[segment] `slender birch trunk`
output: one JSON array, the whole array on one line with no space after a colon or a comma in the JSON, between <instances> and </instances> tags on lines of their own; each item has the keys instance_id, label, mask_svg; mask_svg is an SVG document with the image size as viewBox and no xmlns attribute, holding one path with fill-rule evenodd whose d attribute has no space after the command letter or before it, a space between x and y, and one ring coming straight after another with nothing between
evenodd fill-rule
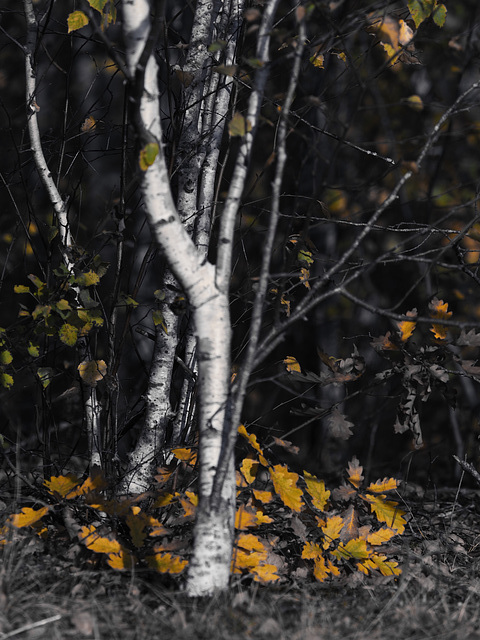
<instances>
[{"instance_id":1,"label":"slender birch trunk","mask_svg":"<svg viewBox=\"0 0 480 640\"><path fill-rule=\"evenodd\" d=\"M192 595L204 595L226 588L228 583L233 540L235 493L233 458L228 465L229 471L218 500L212 505L211 495L221 452L229 401L231 332L229 312L228 284L219 288L216 283L215 269L196 248L190 236L184 227L173 201L163 149L159 107L158 68L152 53L153 45L150 39L150 3L146 0L125 0L123 4L123 22L128 71L137 103L132 105L135 112L134 120L140 145L155 141L160 147L155 161L142 176L142 191L145 209L155 238L176 278L187 294L191 306L197 343L199 402L200 458L199 479L199 505L195 531L194 549L187 581L187 591Z\"/></svg>"}]
</instances>

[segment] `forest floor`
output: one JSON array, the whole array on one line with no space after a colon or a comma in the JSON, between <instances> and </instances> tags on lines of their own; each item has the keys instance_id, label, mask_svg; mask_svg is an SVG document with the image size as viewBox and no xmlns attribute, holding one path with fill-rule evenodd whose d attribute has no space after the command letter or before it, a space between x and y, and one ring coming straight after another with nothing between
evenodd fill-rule
<instances>
[{"instance_id":1,"label":"forest floor","mask_svg":"<svg viewBox=\"0 0 480 640\"><path fill-rule=\"evenodd\" d=\"M458 491L454 489L427 493L410 498L411 516L407 530L390 549L389 555L399 561L403 572L399 578L367 578L358 572L321 584L313 581L279 586L262 586L238 582L227 595L203 601L189 599L162 578L146 574L127 575L106 569L78 565L68 552L50 550L39 553L37 546L27 540L4 547L0 577L0 638L64 640L161 640L273 638L277 640L350 640L419 639L472 640L480 638L480 492L472 490Z\"/></svg>"}]
</instances>

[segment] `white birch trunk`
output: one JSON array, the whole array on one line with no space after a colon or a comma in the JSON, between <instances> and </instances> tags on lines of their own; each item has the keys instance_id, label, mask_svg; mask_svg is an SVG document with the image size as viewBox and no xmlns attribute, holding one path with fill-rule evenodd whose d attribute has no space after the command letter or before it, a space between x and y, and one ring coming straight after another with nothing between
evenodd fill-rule
<instances>
[{"instance_id":1,"label":"white birch trunk","mask_svg":"<svg viewBox=\"0 0 480 640\"><path fill-rule=\"evenodd\" d=\"M199 390L199 424L200 436L199 501L194 548L187 580L187 592L192 595L207 595L228 586L232 549L235 500L235 478L232 458L222 492L215 505L210 500L222 445L229 396L231 335L229 312L228 287L217 288L215 281L215 269L197 250L182 224L171 195L168 173L162 148L157 77L158 68L154 58L150 54L145 70L143 92L140 105L132 105L139 110L137 121L159 143L160 151L154 163L143 175L142 188L144 204L153 234L175 276L187 294L192 310L197 343ZM150 27L150 3L146 0L123 0L124 33L130 79L135 78L138 64L148 38ZM145 131L137 131L140 138Z\"/></svg>"}]
</instances>

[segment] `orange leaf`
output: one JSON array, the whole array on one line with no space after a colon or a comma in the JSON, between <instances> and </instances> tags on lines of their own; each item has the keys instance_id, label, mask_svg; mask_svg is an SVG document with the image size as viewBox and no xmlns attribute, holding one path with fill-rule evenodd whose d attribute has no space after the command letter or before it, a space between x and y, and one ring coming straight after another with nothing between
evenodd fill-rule
<instances>
[{"instance_id":1,"label":"orange leaf","mask_svg":"<svg viewBox=\"0 0 480 640\"><path fill-rule=\"evenodd\" d=\"M145 527L148 523L149 518L141 510L139 506L132 506L131 511L126 518L126 523L129 529L132 542L138 548L142 548L145 538L146 538Z\"/></svg>"},{"instance_id":2,"label":"orange leaf","mask_svg":"<svg viewBox=\"0 0 480 640\"><path fill-rule=\"evenodd\" d=\"M46 506L37 510L27 507L22 508L20 513L11 515L8 519L8 523L16 528L21 528L32 525L38 521L48 512L50 507Z\"/></svg>"},{"instance_id":3,"label":"orange leaf","mask_svg":"<svg viewBox=\"0 0 480 640\"><path fill-rule=\"evenodd\" d=\"M258 461L254 459L250 458L245 458L240 466L240 471L247 483L250 484L255 480L258 471L259 465Z\"/></svg>"},{"instance_id":4,"label":"orange leaf","mask_svg":"<svg viewBox=\"0 0 480 640\"><path fill-rule=\"evenodd\" d=\"M110 567L116 570L128 570L133 568L135 564L135 557L130 554L127 550L122 549L119 553L109 553L108 556L107 562Z\"/></svg>"},{"instance_id":5,"label":"orange leaf","mask_svg":"<svg viewBox=\"0 0 480 640\"><path fill-rule=\"evenodd\" d=\"M312 499L312 505L317 509L323 512L331 493L330 491L325 489L325 484L323 480L319 480L316 476L304 471L304 479L307 487L307 491Z\"/></svg>"},{"instance_id":6,"label":"orange leaf","mask_svg":"<svg viewBox=\"0 0 480 640\"><path fill-rule=\"evenodd\" d=\"M364 559L369 557L370 553L367 548L366 540L359 538L350 540L347 544L340 543L336 550L331 552L333 556L339 559L349 559L353 558L358 559Z\"/></svg>"},{"instance_id":7,"label":"orange leaf","mask_svg":"<svg viewBox=\"0 0 480 640\"><path fill-rule=\"evenodd\" d=\"M187 491L185 494L186 498L180 496L179 500L185 512L186 517L194 516L198 502L198 496L192 492Z\"/></svg>"},{"instance_id":8,"label":"orange leaf","mask_svg":"<svg viewBox=\"0 0 480 640\"><path fill-rule=\"evenodd\" d=\"M96 491L100 491L106 488L107 483L100 469L98 468L93 468L91 474L80 486L73 490L67 495L67 499L71 499L78 496L87 494Z\"/></svg>"},{"instance_id":9,"label":"orange leaf","mask_svg":"<svg viewBox=\"0 0 480 640\"><path fill-rule=\"evenodd\" d=\"M319 544L311 542L306 542L303 548L301 557L304 559L314 559L318 558L323 557L323 553L322 549Z\"/></svg>"},{"instance_id":10,"label":"orange leaf","mask_svg":"<svg viewBox=\"0 0 480 640\"><path fill-rule=\"evenodd\" d=\"M195 466L197 459L197 452L189 448L177 448L172 450L173 455L179 460L188 464L193 467Z\"/></svg>"},{"instance_id":11,"label":"orange leaf","mask_svg":"<svg viewBox=\"0 0 480 640\"><path fill-rule=\"evenodd\" d=\"M57 494L64 499L68 495L73 488L79 484L79 479L73 474L68 474L65 476L51 477L50 480L45 480L44 484L52 495Z\"/></svg>"},{"instance_id":12,"label":"orange leaf","mask_svg":"<svg viewBox=\"0 0 480 640\"><path fill-rule=\"evenodd\" d=\"M247 509L243 504L236 510L235 521L235 529L239 530L243 530L248 528L257 526L257 518L256 513Z\"/></svg>"},{"instance_id":13,"label":"orange leaf","mask_svg":"<svg viewBox=\"0 0 480 640\"><path fill-rule=\"evenodd\" d=\"M369 485L366 490L375 493L382 493L398 488L398 481L392 478L384 478L383 480L379 480L376 482Z\"/></svg>"},{"instance_id":14,"label":"orange leaf","mask_svg":"<svg viewBox=\"0 0 480 640\"><path fill-rule=\"evenodd\" d=\"M434 298L429 305L430 316L435 319L448 319L452 316L453 312L447 311L448 307L448 303L444 303L443 300L439 300L436 298ZM447 336L447 328L443 325L434 323L430 330L434 335L435 339L444 340Z\"/></svg>"},{"instance_id":15,"label":"orange leaf","mask_svg":"<svg viewBox=\"0 0 480 640\"><path fill-rule=\"evenodd\" d=\"M264 457L263 451L258 443L256 435L248 433L244 425L240 425L238 429L238 433L244 437L256 451L260 454L259 459L260 463L264 466L268 466L268 463Z\"/></svg>"},{"instance_id":16,"label":"orange leaf","mask_svg":"<svg viewBox=\"0 0 480 640\"><path fill-rule=\"evenodd\" d=\"M393 529L387 527L383 527L379 530L368 534L366 538L367 542L371 545L380 545L390 540L394 536L398 535L398 532Z\"/></svg>"},{"instance_id":17,"label":"orange leaf","mask_svg":"<svg viewBox=\"0 0 480 640\"><path fill-rule=\"evenodd\" d=\"M340 533L344 525L343 518L340 516L332 516L327 519L326 524L321 527L321 529L325 537L323 544L323 549L328 549L332 541L340 537Z\"/></svg>"},{"instance_id":18,"label":"orange leaf","mask_svg":"<svg viewBox=\"0 0 480 640\"><path fill-rule=\"evenodd\" d=\"M301 368L298 362L295 357L291 356L287 356L283 361L286 367L287 371L292 372L301 373Z\"/></svg>"},{"instance_id":19,"label":"orange leaf","mask_svg":"<svg viewBox=\"0 0 480 640\"><path fill-rule=\"evenodd\" d=\"M81 527L82 531L79 533L79 537L90 550L97 553L113 554L117 554L122 551L122 547L117 540L110 540L109 538L103 537L98 534L96 528L92 525Z\"/></svg>"},{"instance_id":20,"label":"orange leaf","mask_svg":"<svg viewBox=\"0 0 480 640\"><path fill-rule=\"evenodd\" d=\"M362 474L363 470L363 466L359 465L359 461L355 455L349 463L347 471L349 475L347 479L354 487L359 488L364 478Z\"/></svg>"},{"instance_id":21,"label":"orange leaf","mask_svg":"<svg viewBox=\"0 0 480 640\"><path fill-rule=\"evenodd\" d=\"M323 556L320 556L315 559L314 566L314 576L318 581L323 582L326 578L329 572L329 569L326 564Z\"/></svg>"},{"instance_id":22,"label":"orange leaf","mask_svg":"<svg viewBox=\"0 0 480 640\"><path fill-rule=\"evenodd\" d=\"M303 493L302 491L296 484L299 478L298 474L289 471L287 466L283 465L276 465L272 468L271 466L269 469L276 493L278 494L286 506L297 512L301 511L303 507L302 497Z\"/></svg>"},{"instance_id":23,"label":"orange leaf","mask_svg":"<svg viewBox=\"0 0 480 640\"><path fill-rule=\"evenodd\" d=\"M376 495L366 494L363 498L370 504L372 512L376 513L377 519L381 522L385 522L387 526L395 530L400 536L404 531L406 523L404 518L405 512L398 507L398 503L391 501L387 501L385 495Z\"/></svg>"},{"instance_id":24,"label":"orange leaf","mask_svg":"<svg viewBox=\"0 0 480 640\"><path fill-rule=\"evenodd\" d=\"M252 573L254 581L257 582L264 583L273 582L281 578L277 573L278 568L274 565L270 564L261 564L249 572Z\"/></svg>"},{"instance_id":25,"label":"orange leaf","mask_svg":"<svg viewBox=\"0 0 480 640\"><path fill-rule=\"evenodd\" d=\"M164 554L156 553L155 555L146 557L147 564L153 569L161 573L178 574L182 572L187 565L188 561L177 556L173 556L169 553Z\"/></svg>"},{"instance_id":26,"label":"orange leaf","mask_svg":"<svg viewBox=\"0 0 480 640\"><path fill-rule=\"evenodd\" d=\"M266 491L258 490L254 489L253 492L255 499L263 503L263 504L267 504L271 502L273 498L273 493L270 491L264 490Z\"/></svg>"},{"instance_id":27,"label":"orange leaf","mask_svg":"<svg viewBox=\"0 0 480 640\"><path fill-rule=\"evenodd\" d=\"M411 336L416 326L416 321L402 321L397 323L400 334L400 338L402 342L406 342ZM407 311L406 316L414 318L418 317L417 316L417 309L410 310L412 311Z\"/></svg>"}]
</instances>

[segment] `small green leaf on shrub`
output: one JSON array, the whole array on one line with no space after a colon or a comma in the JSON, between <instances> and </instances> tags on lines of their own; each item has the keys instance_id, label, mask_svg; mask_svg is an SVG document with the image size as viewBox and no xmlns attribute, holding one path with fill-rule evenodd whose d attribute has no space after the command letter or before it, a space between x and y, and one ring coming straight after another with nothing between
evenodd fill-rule
<instances>
[{"instance_id":1,"label":"small green leaf on shrub","mask_svg":"<svg viewBox=\"0 0 480 640\"><path fill-rule=\"evenodd\" d=\"M14 291L16 294L29 293L30 293L30 288L24 285L15 285L14 287Z\"/></svg>"},{"instance_id":2,"label":"small green leaf on shrub","mask_svg":"<svg viewBox=\"0 0 480 640\"><path fill-rule=\"evenodd\" d=\"M14 383L13 377L10 375L4 372L0 372L0 383L4 388L9 389Z\"/></svg>"},{"instance_id":3,"label":"small green leaf on shrub","mask_svg":"<svg viewBox=\"0 0 480 640\"><path fill-rule=\"evenodd\" d=\"M29 342L29 345L27 349L30 356L33 357L38 357L39 355L39 347L36 345L32 344L32 342Z\"/></svg>"},{"instance_id":4,"label":"small green leaf on shrub","mask_svg":"<svg viewBox=\"0 0 480 640\"><path fill-rule=\"evenodd\" d=\"M76 344L78 336L78 329L70 324L65 323L61 327L59 331L59 337L62 342L68 346L73 346Z\"/></svg>"},{"instance_id":5,"label":"small green leaf on shrub","mask_svg":"<svg viewBox=\"0 0 480 640\"><path fill-rule=\"evenodd\" d=\"M13 359L12 355L11 355L10 351L6 350L4 350L0 352L0 364L5 365L7 365L11 363Z\"/></svg>"},{"instance_id":6,"label":"small green leaf on shrub","mask_svg":"<svg viewBox=\"0 0 480 640\"><path fill-rule=\"evenodd\" d=\"M441 4L436 7L432 16L433 20L438 27L443 27L445 23L447 12L447 10L444 4Z\"/></svg>"},{"instance_id":7,"label":"small green leaf on shrub","mask_svg":"<svg viewBox=\"0 0 480 640\"><path fill-rule=\"evenodd\" d=\"M45 390L48 387L54 375L53 369L49 367L41 367L43 368L38 368L36 374Z\"/></svg>"},{"instance_id":8,"label":"small green leaf on shrub","mask_svg":"<svg viewBox=\"0 0 480 640\"><path fill-rule=\"evenodd\" d=\"M99 283L100 279L99 275L93 271L89 271L79 275L75 278L74 282L80 286L84 286L86 287L95 285Z\"/></svg>"},{"instance_id":9,"label":"small green leaf on shrub","mask_svg":"<svg viewBox=\"0 0 480 640\"><path fill-rule=\"evenodd\" d=\"M68 26L68 33L80 29L88 24L89 20L85 13L81 11L75 11L69 14L67 22Z\"/></svg>"},{"instance_id":10,"label":"small green leaf on shrub","mask_svg":"<svg viewBox=\"0 0 480 640\"><path fill-rule=\"evenodd\" d=\"M107 2L107 0L88 0L89 4L92 8L96 10L100 13L103 13L104 8Z\"/></svg>"}]
</instances>

